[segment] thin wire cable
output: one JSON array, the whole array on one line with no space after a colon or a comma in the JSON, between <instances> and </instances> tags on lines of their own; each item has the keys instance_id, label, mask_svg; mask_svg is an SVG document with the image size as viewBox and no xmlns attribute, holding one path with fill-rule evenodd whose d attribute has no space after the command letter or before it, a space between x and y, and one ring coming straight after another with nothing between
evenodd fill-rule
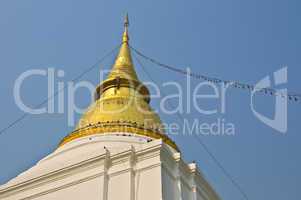
<instances>
[{"instance_id":1,"label":"thin wire cable","mask_svg":"<svg viewBox=\"0 0 301 200\"><path fill-rule=\"evenodd\" d=\"M225 168L217 158L211 151L207 145L203 142L201 138L194 134L192 135L195 137L197 142L202 146L205 151L209 156L221 170L224 174L231 182L234 185L244 198L245 200L249 200L248 196L247 195L242 188L238 183L233 177ZM152 82L156 83L156 82L151 76L146 69L146 68L138 58L134 55L135 58L143 70L144 72ZM184 122L184 118L180 113L176 112L176 115L180 121L181 124L183 120ZM168 106L172 109L175 109L175 106L168 100L167 102ZM164 96L163 98L167 96L163 90L161 88L161 92Z\"/></svg>"},{"instance_id":2,"label":"thin wire cable","mask_svg":"<svg viewBox=\"0 0 301 200\"><path fill-rule=\"evenodd\" d=\"M120 44L107 53L102 57L94 64L90 67L88 68L76 77L75 78L70 81L72 81L74 82L79 80L85 75L96 67L100 64L118 48L120 47ZM21 121L30 114L26 113L24 113L18 118L2 129L1 128L0 135L1 135ZM38 105L34 106L34 108L38 108L46 103L51 99L55 97L62 91L66 89L67 85L61 89L57 91L52 95L44 100L40 103Z\"/></svg>"},{"instance_id":3,"label":"thin wire cable","mask_svg":"<svg viewBox=\"0 0 301 200\"><path fill-rule=\"evenodd\" d=\"M276 90L272 88L260 88L253 85L242 83L238 81L223 80L221 79L210 77L192 72L189 72L185 70L181 69L165 64L162 63L154 59L149 57L142 53L134 47L130 46L131 49L137 54L141 57L159 66L164 68L181 74L190 76L193 78L213 83L218 84L224 83L224 86L229 86L234 88L245 89L251 91L259 92L262 94L268 95L279 96L283 98L287 98L290 101L301 102L301 94L294 94L290 93L290 94L285 93L281 93Z\"/></svg>"}]
</instances>

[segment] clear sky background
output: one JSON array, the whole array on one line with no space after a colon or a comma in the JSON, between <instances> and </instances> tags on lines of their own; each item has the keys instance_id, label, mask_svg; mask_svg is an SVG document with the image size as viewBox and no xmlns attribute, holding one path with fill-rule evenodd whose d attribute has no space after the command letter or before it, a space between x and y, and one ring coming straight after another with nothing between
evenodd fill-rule
<instances>
[{"instance_id":1,"label":"clear sky background","mask_svg":"<svg viewBox=\"0 0 301 200\"><path fill-rule=\"evenodd\" d=\"M279 69L284 65L288 65L288 91L301 93L300 81L301 65L301 40L300 15L301 3L297 0L256 0L250 1L230 0L226 1L210 0L180 1L109 1L93 0L87 1L55 0L49 1L27 0L1 0L0 5L0 61L1 71L0 76L1 108L0 129L4 127L24 113L15 104L13 96L14 81L23 71L34 68L45 69L52 67L65 70L65 77L56 80L68 82L92 65L108 51L119 44L122 32L123 16L127 10L130 16L130 25L131 44L148 55L170 65L181 67L189 66L194 72L224 79L237 80L252 84ZM227 95L227 109L225 114L217 114L210 116L200 114L195 111L184 117L190 120L197 119L208 123L213 122L218 118L223 118L236 125L235 136L203 136L202 138L212 152L243 189L251 200L285 199L294 200L300 199L300 187L301 183L300 126L301 103L289 103L288 114L288 132L284 135L261 123L253 114L250 108L250 97L248 92L233 88ZM67 114L46 114L42 115L30 115L0 136L0 184L4 183L35 164L39 160L55 150L59 141L74 128L67 127ZM187 161L196 160L204 174L222 198L228 200L243 199L241 195L199 144L191 136L171 135L172 139L176 141ZM35 77L23 84L22 97L28 105L37 105L47 97L47 80L43 77ZM185 86L185 77L157 67L148 62L144 62L151 75L160 83L169 80L176 80ZM257 109L269 116L274 114L274 98L259 96L256 102ZM76 94L76 103L83 108L89 105L88 91L82 90ZM99 66L82 78L97 85ZM178 122L176 116L162 113L161 117L164 122ZM136 68L140 78L145 81L149 80L137 63ZM104 63L107 70L112 63L113 56ZM207 106L219 106L218 102L203 102ZM158 107L158 100L151 103L154 108ZM172 92L166 87L165 93ZM193 81L195 85L199 82Z\"/></svg>"}]
</instances>

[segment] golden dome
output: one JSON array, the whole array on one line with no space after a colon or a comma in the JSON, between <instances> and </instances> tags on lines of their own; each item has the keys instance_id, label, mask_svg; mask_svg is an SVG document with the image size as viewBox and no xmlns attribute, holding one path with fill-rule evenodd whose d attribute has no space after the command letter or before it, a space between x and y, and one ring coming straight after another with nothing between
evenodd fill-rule
<instances>
[{"instance_id":1,"label":"golden dome","mask_svg":"<svg viewBox=\"0 0 301 200\"><path fill-rule=\"evenodd\" d=\"M122 43L118 55L110 73L107 78L96 88L95 97L95 101L87 110L80 119L78 124L73 132L67 136L61 141L60 146L65 144L78 138L96 134L117 133L131 133L145 136L156 139L161 139L169 145L178 150L176 144L165 135L163 129L160 118L151 108L149 104L150 98L148 89L139 80L134 68L129 45L128 26L128 19L126 16L125 25L125 30L123 34Z\"/></svg>"}]
</instances>

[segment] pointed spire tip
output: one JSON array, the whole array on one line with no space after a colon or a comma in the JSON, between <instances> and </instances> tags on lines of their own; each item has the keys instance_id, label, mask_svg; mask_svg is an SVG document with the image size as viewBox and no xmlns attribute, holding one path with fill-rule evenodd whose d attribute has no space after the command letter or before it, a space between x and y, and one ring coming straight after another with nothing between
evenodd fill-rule
<instances>
[{"instance_id":1,"label":"pointed spire tip","mask_svg":"<svg viewBox=\"0 0 301 200\"><path fill-rule=\"evenodd\" d=\"M126 13L124 21L124 27L126 27L126 29L129 25L129 20L128 13Z\"/></svg>"},{"instance_id":2,"label":"pointed spire tip","mask_svg":"<svg viewBox=\"0 0 301 200\"><path fill-rule=\"evenodd\" d=\"M122 42L124 43L128 43L129 39L128 32L129 21L128 17L128 13L126 13L124 21L124 30Z\"/></svg>"}]
</instances>

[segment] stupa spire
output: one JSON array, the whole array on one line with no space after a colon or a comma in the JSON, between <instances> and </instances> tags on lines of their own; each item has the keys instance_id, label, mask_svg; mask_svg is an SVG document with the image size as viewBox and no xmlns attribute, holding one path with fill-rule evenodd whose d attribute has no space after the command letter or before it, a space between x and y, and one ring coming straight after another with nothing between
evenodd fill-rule
<instances>
[{"instance_id":1,"label":"stupa spire","mask_svg":"<svg viewBox=\"0 0 301 200\"><path fill-rule=\"evenodd\" d=\"M130 49L129 44L129 35L128 30L129 24L128 13L125 17L124 22L124 32L122 38L122 43L119 52L118 56L117 56L111 72L108 77L108 79L121 78L123 78L131 80L138 80L137 74L136 74L133 63Z\"/></svg>"}]
</instances>

